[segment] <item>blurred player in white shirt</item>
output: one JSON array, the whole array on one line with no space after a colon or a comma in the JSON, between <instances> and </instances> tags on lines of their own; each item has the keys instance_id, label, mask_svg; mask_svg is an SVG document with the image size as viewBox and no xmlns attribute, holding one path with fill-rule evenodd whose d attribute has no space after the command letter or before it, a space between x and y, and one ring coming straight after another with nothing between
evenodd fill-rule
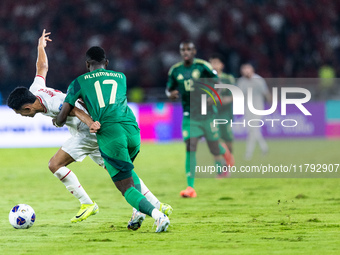
<instances>
[{"instance_id":1,"label":"blurred player in white shirt","mask_svg":"<svg viewBox=\"0 0 340 255\"><path fill-rule=\"evenodd\" d=\"M260 110L264 110L265 100L267 99L268 102L271 102L271 95L268 89L267 85L265 81L262 77L255 73L253 66L250 64L243 64L240 69L242 77L238 79L237 84L239 88L243 91L244 97L247 103L248 94L248 88L252 88L252 93L253 105L255 109ZM258 143L263 154L266 154L268 151L268 146L261 132L261 127L247 127L248 133L246 147L245 159L249 161L252 157L257 142ZM247 124L250 119L262 119L262 116L253 114L248 108L247 104L245 106L245 119Z\"/></svg>"},{"instance_id":2,"label":"blurred player in white shirt","mask_svg":"<svg viewBox=\"0 0 340 255\"><path fill-rule=\"evenodd\" d=\"M76 222L84 220L90 216L96 214L99 210L98 205L92 201L82 186L74 173L69 169L66 166L75 161L82 161L87 155L96 163L105 168L103 160L99 151L96 135L90 132L89 127L94 122L78 100L74 109L68 118L66 124L72 136L69 138L49 161L49 169L81 203L81 207L77 215L72 218L70 222ZM18 114L29 117L34 117L37 112L54 119L58 114L65 99L66 95L60 91L46 87L45 79L48 71L48 61L45 49L47 45L47 41L52 41L49 37L50 33L46 33L44 29L42 36L39 38L38 49L38 56L36 66L37 70L35 79L29 89L23 87L19 87L13 90L10 95L7 102L8 106ZM167 214L171 214L172 210L171 206L161 203L148 189L140 179L141 190L148 200L157 208Z\"/></svg>"}]
</instances>

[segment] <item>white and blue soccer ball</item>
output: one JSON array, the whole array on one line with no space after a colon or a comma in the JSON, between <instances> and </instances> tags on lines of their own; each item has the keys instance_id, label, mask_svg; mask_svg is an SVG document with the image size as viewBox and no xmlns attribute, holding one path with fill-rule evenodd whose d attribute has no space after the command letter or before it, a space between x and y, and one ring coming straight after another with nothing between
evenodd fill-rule
<instances>
[{"instance_id":1,"label":"white and blue soccer ball","mask_svg":"<svg viewBox=\"0 0 340 255\"><path fill-rule=\"evenodd\" d=\"M34 211L32 207L26 204L18 204L12 208L9 214L9 221L12 226L17 229L25 229L29 228L34 224L36 216Z\"/></svg>"}]
</instances>

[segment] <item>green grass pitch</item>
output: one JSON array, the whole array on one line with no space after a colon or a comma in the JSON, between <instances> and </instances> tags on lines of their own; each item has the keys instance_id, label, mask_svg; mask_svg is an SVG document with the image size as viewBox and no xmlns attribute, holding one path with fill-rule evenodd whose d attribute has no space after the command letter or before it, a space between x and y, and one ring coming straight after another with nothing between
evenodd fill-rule
<instances>
[{"instance_id":1,"label":"green grass pitch","mask_svg":"<svg viewBox=\"0 0 340 255\"><path fill-rule=\"evenodd\" d=\"M0 149L1 204L0 209L0 254L186 254L340 254L340 205L339 178L230 178L226 179L202 178L196 180L196 190L199 196L194 199L184 199L179 197L179 191L186 187L184 168L185 147L182 142L166 144L143 144L141 152L135 163L136 171L150 189L161 201L171 204L174 210L168 232L156 234L152 218L147 218L140 229L135 232L129 231L126 227L132 211L113 184L105 170L97 166L89 159L70 165L70 169L74 171L91 198L97 202L100 208L100 213L83 222L74 224L69 221L79 209L79 203L48 170L48 161L56 151L56 148L34 149ZM257 153L251 162L243 162L244 142L235 141L235 155L237 165L258 165L262 163L270 164L339 163L339 141L315 140L269 140L270 151L266 158ZM8 214L11 208L18 203L26 203L32 206L36 213L36 221L32 228L25 230L16 230L8 223Z\"/></svg>"}]
</instances>

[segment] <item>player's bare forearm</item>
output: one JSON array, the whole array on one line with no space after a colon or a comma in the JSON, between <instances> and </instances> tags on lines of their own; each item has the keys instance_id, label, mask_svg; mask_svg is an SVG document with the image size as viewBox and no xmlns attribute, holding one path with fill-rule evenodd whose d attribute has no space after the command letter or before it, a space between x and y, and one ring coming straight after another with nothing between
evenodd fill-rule
<instances>
[{"instance_id":1,"label":"player's bare forearm","mask_svg":"<svg viewBox=\"0 0 340 255\"><path fill-rule=\"evenodd\" d=\"M45 51L45 47L47 46L47 41L52 41L49 37L49 35L52 33L48 32L47 34L45 29L44 29L42 34L40 38L39 38L37 50L38 50L38 53L36 65L36 75L43 76L45 79L48 71L48 60L47 55Z\"/></svg>"},{"instance_id":2,"label":"player's bare forearm","mask_svg":"<svg viewBox=\"0 0 340 255\"><path fill-rule=\"evenodd\" d=\"M168 98L174 101L175 100L179 98L179 92L180 91L176 90L169 91L169 89L165 89L167 90L165 91Z\"/></svg>"},{"instance_id":3,"label":"player's bare forearm","mask_svg":"<svg viewBox=\"0 0 340 255\"><path fill-rule=\"evenodd\" d=\"M74 107L70 113L70 116L75 116L84 123L90 128L91 126L94 122L91 117L82 110L76 107Z\"/></svg>"},{"instance_id":4,"label":"player's bare forearm","mask_svg":"<svg viewBox=\"0 0 340 255\"><path fill-rule=\"evenodd\" d=\"M228 104L232 102L233 101L233 97L231 96L224 96L221 98L222 104Z\"/></svg>"},{"instance_id":5,"label":"player's bare forearm","mask_svg":"<svg viewBox=\"0 0 340 255\"><path fill-rule=\"evenodd\" d=\"M68 103L66 102L64 102L60 111L55 119L53 119L53 124L58 127L62 127L66 122L67 118L70 114L72 110L74 107Z\"/></svg>"}]
</instances>

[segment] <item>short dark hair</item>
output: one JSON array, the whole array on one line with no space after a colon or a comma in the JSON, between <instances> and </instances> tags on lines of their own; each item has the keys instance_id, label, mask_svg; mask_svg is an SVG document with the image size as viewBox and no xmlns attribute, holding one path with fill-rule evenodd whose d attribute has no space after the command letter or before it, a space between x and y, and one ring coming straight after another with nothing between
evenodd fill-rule
<instances>
[{"instance_id":1,"label":"short dark hair","mask_svg":"<svg viewBox=\"0 0 340 255\"><path fill-rule=\"evenodd\" d=\"M98 46L94 46L90 48L89 48L86 53L86 60L88 61L92 61L101 62L105 60L106 60L106 55L104 49Z\"/></svg>"},{"instance_id":2,"label":"short dark hair","mask_svg":"<svg viewBox=\"0 0 340 255\"><path fill-rule=\"evenodd\" d=\"M222 63L226 62L224 60L224 58L221 54L216 53L212 54L209 58L209 60L212 59L219 59Z\"/></svg>"},{"instance_id":3,"label":"short dark hair","mask_svg":"<svg viewBox=\"0 0 340 255\"><path fill-rule=\"evenodd\" d=\"M7 100L7 105L11 108L15 110L20 110L24 104L33 104L36 100L36 96L32 93L25 87L17 87L11 92Z\"/></svg>"}]
</instances>

